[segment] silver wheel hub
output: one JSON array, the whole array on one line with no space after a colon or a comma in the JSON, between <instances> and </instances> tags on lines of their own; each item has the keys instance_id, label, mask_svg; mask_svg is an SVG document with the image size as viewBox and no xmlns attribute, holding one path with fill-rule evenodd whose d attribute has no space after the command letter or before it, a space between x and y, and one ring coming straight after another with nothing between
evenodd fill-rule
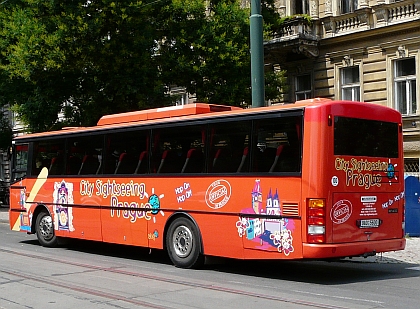
<instances>
[{"instance_id":1,"label":"silver wheel hub","mask_svg":"<svg viewBox=\"0 0 420 309\"><path fill-rule=\"evenodd\" d=\"M50 240L54 235L53 224L51 216L44 216L39 223L39 230L42 237L46 240Z\"/></svg>"},{"instance_id":2,"label":"silver wheel hub","mask_svg":"<svg viewBox=\"0 0 420 309\"><path fill-rule=\"evenodd\" d=\"M187 227L182 225L183 226L178 226L175 230L173 234L173 238L172 240L176 255L180 257L185 257L189 255L191 253L193 244L193 238L191 230Z\"/></svg>"}]
</instances>

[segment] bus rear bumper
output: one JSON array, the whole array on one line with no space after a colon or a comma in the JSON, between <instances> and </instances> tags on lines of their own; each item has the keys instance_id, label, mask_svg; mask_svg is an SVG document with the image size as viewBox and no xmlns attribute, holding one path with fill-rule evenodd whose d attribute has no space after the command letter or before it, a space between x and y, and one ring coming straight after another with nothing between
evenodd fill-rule
<instances>
[{"instance_id":1,"label":"bus rear bumper","mask_svg":"<svg viewBox=\"0 0 420 309\"><path fill-rule=\"evenodd\" d=\"M367 256L382 252L404 250L406 243L406 238L397 239L374 241L370 241L340 244L313 244L303 243L303 259L341 258L344 257Z\"/></svg>"}]
</instances>

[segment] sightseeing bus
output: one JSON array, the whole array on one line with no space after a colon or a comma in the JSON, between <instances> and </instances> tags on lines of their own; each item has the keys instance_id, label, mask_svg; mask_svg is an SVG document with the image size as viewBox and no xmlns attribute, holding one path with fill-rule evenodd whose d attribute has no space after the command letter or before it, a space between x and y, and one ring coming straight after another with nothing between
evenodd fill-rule
<instances>
[{"instance_id":1,"label":"sightseeing bus","mask_svg":"<svg viewBox=\"0 0 420 309\"><path fill-rule=\"evenodd\" d=\"M36 234L40 244L49 247L56 246L62 238L82 239L166 250L174 265L185 268L200 267L206 255L239 259L323 259L373 255L377 253L404 249L404 198L402 118L398 111L377 104L323 99L311 99L292 104L246 109L228 106L199 103L103 116L94 127L66 127L58 131L30 134L16 137L13 142L12 184L10 190L10 226L12 230Z\"/></svg>"}]
</instances>

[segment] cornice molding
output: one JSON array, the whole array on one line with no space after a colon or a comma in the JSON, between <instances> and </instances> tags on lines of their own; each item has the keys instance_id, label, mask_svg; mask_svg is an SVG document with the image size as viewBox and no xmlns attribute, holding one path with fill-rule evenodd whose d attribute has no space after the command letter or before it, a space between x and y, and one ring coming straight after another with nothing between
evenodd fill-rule
<instances>
[{"instance_id":1,"label":"cornice molding","mask_svg":"<svg viewBox=\"0 0 420 309\"><path fill-rule=\"evenodd\" d=\"M343 58L351 55L353 57L355 56L367 54L367 47L363 47L359 48L352 48L338 51L334 52L329 52L325 54L325 58L330 60L331 61L339 60L339 61L343 60Z\"/></svg>"}]
</instances>

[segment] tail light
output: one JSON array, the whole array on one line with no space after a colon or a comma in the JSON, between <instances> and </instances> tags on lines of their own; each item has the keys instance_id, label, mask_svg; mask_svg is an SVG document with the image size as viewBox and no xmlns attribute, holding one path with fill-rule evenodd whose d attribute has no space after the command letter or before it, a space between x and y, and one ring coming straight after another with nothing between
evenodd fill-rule
<instances>
[{"instance_id":1,"label":"tail light","mask_svg":"<svg viewBox=\"0 0 420 309\"><path fill-rule=\"evenodd\" d=\"M325 223L326 219L325 212L326 214L325 205L325 199L308 199L308 204L307 227L307 241L310 243L325 243Z\"/></svg>"}]
</instances>

